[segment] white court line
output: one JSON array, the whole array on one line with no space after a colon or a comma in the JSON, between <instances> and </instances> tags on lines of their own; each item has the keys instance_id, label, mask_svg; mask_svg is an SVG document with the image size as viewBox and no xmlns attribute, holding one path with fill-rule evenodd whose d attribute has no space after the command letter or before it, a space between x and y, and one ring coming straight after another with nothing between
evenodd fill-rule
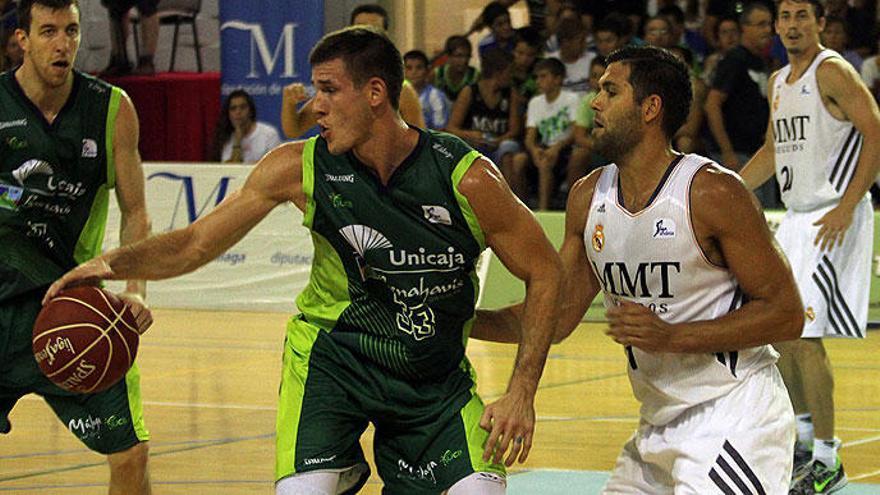
<instances>
[{"instance_id":1,"label":"white court line","mask_svg":"<svg viewBox=\"0 0 880 495\"><path fill-rule=\"evenodd\" d=\"M860 445L868 443L876 442L876 441L880 440L880 434L875 436L866 438L847 442L842 443L842 447L848 447Z\"/></svg>"},{"instance_id":2,"label":"white court line","mask_svg":"<svg viewBox=\"0 0 880 495\"><path fill-rule=\"evenodd\" d=\"M880 475L880 470L879 470L871 472L862 474L854 476L847 476L847 477L850 481L854 481L868 478L873 477Z\"/></svg>"}]
</instances>

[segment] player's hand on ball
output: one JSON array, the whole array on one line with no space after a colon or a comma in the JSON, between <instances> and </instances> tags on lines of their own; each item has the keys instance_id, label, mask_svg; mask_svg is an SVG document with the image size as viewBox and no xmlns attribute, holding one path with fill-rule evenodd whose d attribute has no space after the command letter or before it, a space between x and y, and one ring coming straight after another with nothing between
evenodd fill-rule
<instances>
[{"instance_id":1,"label":"player's hand on ball","mask_svg":"<svg viewBox=\"0 0 880 495\"><path fill-rule=\"evenodd\" d=\"M153 320L151 312L144 299L140 294L132 292L123 292L116 294L129 308L136 320L139 334L143 334L152 324Z\"/></svg>"},{"instance_id":2,"label":"player's hand on ball","mask_svg":"<svg viewBox=\"0 0 880 495\"><path fill-rule=\"evenodd\" d=\"M607 310L606 315L609 322L609 327L605 333L618 343L625 346L634 346L645 351L664 352L675 352L670 347L671 338L670 337L669 324L665 322L648 307L630 301L620 300L617 305Z\"/></svg>"},{"instance_id":3,"label":"player's hand on ball","mask_svg":"<svg viewBox=\"0 0 880 495\"><path fill-rule=\"evenodd\" d=\"M102 280L112 279L114 274L107 261L100 256L78 266L65 274L58 280L51 285L44 296L42 303L44 305L58 294L62 289L84 285L96 285Z\"/></svg>"}]
</instances>

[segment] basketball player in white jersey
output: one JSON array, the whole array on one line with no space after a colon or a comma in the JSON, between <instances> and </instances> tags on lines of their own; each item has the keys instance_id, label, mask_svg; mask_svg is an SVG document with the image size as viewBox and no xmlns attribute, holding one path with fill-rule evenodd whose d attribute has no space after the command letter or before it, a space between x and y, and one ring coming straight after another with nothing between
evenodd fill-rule
<instances>
[{"instance_id":1,"label":"basketball player in white jersey","mask_svg":"<svg viewBox=\"0 0 880 495\"><path fill-rule=\"evenodd\" d=\"M610 337L621 345L633 391L641 405L639 429L624 447L604 494L779 494L788 492L794 439L794 415L775 362L778 356L769 343L796 338L803 324L803 310L791 271L778 251L756 201L736 175L700 155L681 155L672 149L671 138L686 119L692 98L687 67L667 51L653 47L630 47L611 53L594 102L595 126L592 132L599 153L615 162L578 181L568 197L565 238L560 251L566 276L556 341L568 335L580 321L599 290L604 291ZM517 341L521 305L500 310L479 312L472 336L490 340Z\"/></svg>"},{"instance_id":2,"label":"basketball player in white jersey","mask_svg":"<svg viewBox=\"0 0 880 495\"><path fill-rule=\"evenodd\" d=\"M787 51L790 63L771 76L768 92L771 111L765 143L741 172L747 186L756 189L775 172L787 212L775 235L792 266L804 305L806 317L801 339L777 346L781 356L779 365L797 415L798 440L792 493L832 493L846 485L846 477L837 452L840 442L834 436L833 372L821 339L826 337L865 338L873 231L873 213L867 193L880 167L880 115L874 100L857 73L837 52L821 47L819 35L826 23L819 0L784 0L779 3L776 28Z\"/></svg>"}]
</instances>

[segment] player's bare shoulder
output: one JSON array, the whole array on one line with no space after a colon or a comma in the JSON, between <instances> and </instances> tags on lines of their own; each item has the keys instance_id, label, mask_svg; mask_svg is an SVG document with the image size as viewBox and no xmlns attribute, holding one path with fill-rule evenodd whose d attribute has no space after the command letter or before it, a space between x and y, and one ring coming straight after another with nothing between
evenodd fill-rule
<instances>
[{"instance_id":1,"label":"player's bare shoulder","mask_svg":"<svg viewBox=\"0 0 880 495\"><path fill-rule=\"evenodd\" d=\"M249 177L245 187L255 188L258 192L279 202L293 201L302 210L305 206L306 199L303 193L303 154L308 141L294 141L279 145L271 150L259 160Z\"/></svg>"},{"instance_id":2,"label":"player's bare shoulder","mask_svg":"<svg viewBox=\"0 0 880 495\"><path fill-rule=\"evenodd\" d=\"M707 159L706 164L694 175L690 190L690 210L696 226L701 225L715 232L719 230L726 230L729 224L744 220L743 216L760 215L760 208L756 199L747 188L742 179L738 174Z\"/></svg>"},{"instance_id":3,"label":"player's bare shoulder","mask_svg":"<svg viewBox=\"0 0 880 495\"><path fill-rule=\"evenodd\" d=\"M566 207L566 223L571 222L582 227L586 225L586 221L589 215L589 210L597 184L602 173L608 166L603 166L594 170L587 175L577 180L570 190Z\"/></svg>"},{"instance_id":4,"label":"player's bare shoulder","mask_svg":"<svg viewBox=\"0 0 880 495\"><path fill-rule=\"evenodd\" d=\"M856 89L857 83L861 81L860 75L855 70L850 63L840 57L829 57L822 61L816 69L816 78L820 93L824 101L831 100L832 103L837 104L843 98L850 96L850 92Z\"/></svg>"}]
</instances>

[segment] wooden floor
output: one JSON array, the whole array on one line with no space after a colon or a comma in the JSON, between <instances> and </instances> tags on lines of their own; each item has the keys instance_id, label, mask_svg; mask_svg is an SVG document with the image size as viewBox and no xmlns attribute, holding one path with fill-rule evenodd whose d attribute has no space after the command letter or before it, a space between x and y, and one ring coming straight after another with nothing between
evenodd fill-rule
<instances>
[{"instance_id":1,"label":"wooden floor","mask_svg":"<svg viewBox=\"0 0 880 495\"><path fill-rule=\"evenodd\" d=\"M155 494L231 494L272 493L275 407L285 320L284 314L220 313L156 310L156 324L143 339L139 358L147 424L152 434L152 476ZM635 427L637 410L625 374L625 360L621 349L602 334L600 325L584 325L566 342L553 348L537 398L539 419L534 449L528 462L511 471L551 469L607 471L612 467L619 449ZM102 457L85 450L37 397L29 396L20 401L12 413L13 433L0 439L0 492L39 494L104 494L108 472ZM838 435L845 441L842 455L851 481L880 484L880 340L876 333L864 342L832 341L828 343L837 378ZM479 391L489 402L504 391L511 368L515 347L471 341L468 353L479 372ZM382 487L374 477L362 493L379 494ZM370 457L371 443L369 431L362 441Z\"/></svg>"}]
</instances>

